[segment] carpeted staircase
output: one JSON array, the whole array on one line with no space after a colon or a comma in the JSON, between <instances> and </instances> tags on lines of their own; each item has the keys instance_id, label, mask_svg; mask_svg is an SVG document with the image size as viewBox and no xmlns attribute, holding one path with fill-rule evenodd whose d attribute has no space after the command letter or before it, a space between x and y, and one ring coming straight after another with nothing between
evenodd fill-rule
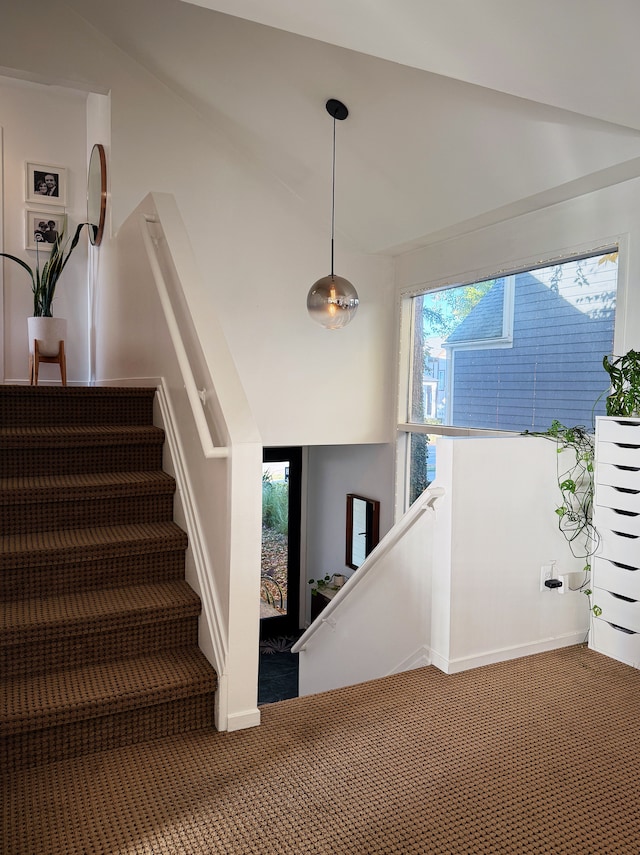
<instances>
[{"instance_id":1,"label":"carpeted staircase","mask_svg":"<svg viewBox=\"0 0 640 855\"><path fill-rule=\"evenodd\" d=\"M0 386L0 673L3 679L0 713L1 768L15 769L205 727L212 727L216 674L198 648L199 598L184 579L186 535L172 520L175 483L162 469L163 432L152 424L154 390L137 388Z\"/></svg>"}]
</instances>

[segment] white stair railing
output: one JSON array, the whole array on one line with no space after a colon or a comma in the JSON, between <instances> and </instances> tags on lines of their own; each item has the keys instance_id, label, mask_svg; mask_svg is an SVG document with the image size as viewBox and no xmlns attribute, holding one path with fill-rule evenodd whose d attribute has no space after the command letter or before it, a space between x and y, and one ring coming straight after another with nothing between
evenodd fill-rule
<instances>
[{"instance_id":1,"label":"white stair railing","mask_svg":"<svg viewBox=\"0 0 640 855\"><path fill-rule=\"evenodd\" d=\"M333 616L338 610L347 597L353 596L357 586L362 585L368 575L374 571L383 557L390 553L426 511L433 509L435 501L444 495L444 489L439 486L427 489L395 526L389 531L367 557L364 562L332 599L292 648L292 652L296 653L306 650L308 645L321 626L326 623L336 626L337 618Z\"/></svg>"},{"instance_id":2,"label":"white stair railing","mask_svg":"<svg viewBox=\"0 0 640 855\"><path fill-rule=\"evenodd\" d=\"M207 394L206 389L198 389L168 291L166 282L158 256L158 252L160 239L151 233L150 227L153 225L160 226L157 215L141 214L142 236L154 280L178 363L193 416L204 457L208 459L227 457L229 453L228 446L215 446L204 412Z\"/></svg>"}]
</instances>

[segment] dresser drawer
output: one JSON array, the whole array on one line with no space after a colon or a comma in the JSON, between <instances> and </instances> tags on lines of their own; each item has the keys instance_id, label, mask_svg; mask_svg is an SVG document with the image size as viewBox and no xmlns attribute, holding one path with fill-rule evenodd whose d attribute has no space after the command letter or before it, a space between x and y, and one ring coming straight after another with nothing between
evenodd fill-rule
<instances>
[{"instance_id":1,"label":"dresser drawer","mask_svg":"<svg viewBox=\"0 0 640 855\"><path fill-rule=\"evenodd\" d=\"M640 561L640 536L636 535L632 536L626 536L615 531L604 530L599 528L600 542L597 554L601 557L611 561L635 567Z\"/></svg>"},{"instance_id":2,"label":"dresser drawer","mask_svg":"<svg viewBox=\"0 0 640 855\"><path fill-rule=\"evenodd\" d=\"M594 587L617 593L640 601L640 568L615 563L605 558L597 557L593 559L592 572L592 583Z\"/></svg>"},{"instance_id":3,"label":"dresser drawer","mask_svg":"<svg viewBox=\"0 0 640 855\"><path fill-rule=\"evenodd\" d=\"M625 511L609 507L597 506L593 521L599 533L604 536L607 531L620 532L624 534L640 536L640 514L630 511Z\"/></svg>"},{"instance_id":4,"label":"dresser drawer","mask_svg":"<svg viewBox=\"0 0 640 855\"><path fill-rule=\"evenodd\" d=\"M604 463L625 466L640 467L640 445L625 444L599 441L597 444L595 453L598 464Z\"/></svg>"},{"instance_id":5,"label":"dresser drawer","mask_svg":"<svg viewBox=\"0 0 640 855\"><path fill-rule=\"evenodd\" d=\"M637 668L640 666L640 633L629 632L600 618L594 618L592 622L589 641L589 647L605 655Z\"/></svg>"},{"instance_id":6,"label":"dresser drawer","mask_svg":"<svg viewBox=\"0 0 640 855\"><path fill-rule=\"evenodd\" d=\"M625 443L634 444L640 447L640 419L618 417L609 417L597 419L597 442Z\"/></svg>"},{"instance_id":7,"label":"dresser drawer","mask_svg":"<svg viewBox=\"0 0 640 855\"><path fill-rule=\"evenodd\" d=\"M625 510L640 515L640 490L623 487L610 486L598 484L596 487L596 503L600 506L611 508L618 510Z\"/></svg>"},{"instance_id":8,"label":"dresser drawer","mask_svg":"<svg viewBox=\"0 0 640 855\"><path fill-rule=\"evenodd\" d=\"M596 490L601 489L602 485L640 491L640 467L636 467L617 465L605 463L598 463L596 470L595 481L597 486Z\"/></svg>"},{"instance_id":9,"label":"dresser drawer","mask_svg":"<svg viewBox=\"0 0 640 855\"><path fill-rule=\"evenodd\" d=\"M635 600L615 593L598 588L593 588L592 604L601 608L600 619L640 634L640 601Z\"/></svg>"}]
</instances>

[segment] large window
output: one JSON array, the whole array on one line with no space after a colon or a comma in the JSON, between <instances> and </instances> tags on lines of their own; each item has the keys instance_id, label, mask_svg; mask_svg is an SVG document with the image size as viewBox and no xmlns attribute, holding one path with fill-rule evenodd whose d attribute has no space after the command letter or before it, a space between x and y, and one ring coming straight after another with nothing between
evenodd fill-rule
<instances>
[{"instance_id":1,"label":"large window","mask_svg":"<svg viewBox=\"0 0 640 855\"><path fill-rule=\"evenodd\" d=\"M604 392L609 384L601 363L604 355L612 353L617 283L617 251L604 253L473 283L428 291L412 298L412 338L407 423L425 427L410 434L412 500L435 475L435 447L425 428L430 424L434 433L443 432L447 426L470 429L517 431L545 431L554 419L568 425L580 424L591 428L594 415L604 413Z\"/></svg>"}]
</instances>

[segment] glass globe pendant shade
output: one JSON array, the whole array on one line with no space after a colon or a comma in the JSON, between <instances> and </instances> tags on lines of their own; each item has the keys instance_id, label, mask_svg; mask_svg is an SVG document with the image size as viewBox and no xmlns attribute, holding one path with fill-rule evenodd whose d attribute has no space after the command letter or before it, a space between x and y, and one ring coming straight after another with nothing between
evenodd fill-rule
<instances>
[{"instance_id":1,"label":"glass globe pendant shade","mask_svg":"<svg viewBox=\"0 0 640 855\"><path fill-rule=\"evenodd\" d=\"M331 274L316 281L309 291L307 298L307 309L311 318L319 324L328 329L339 329L347 325L354 318L359 302L357 291L349 281L342 277Z\"/></svg>"}]
</instances>

